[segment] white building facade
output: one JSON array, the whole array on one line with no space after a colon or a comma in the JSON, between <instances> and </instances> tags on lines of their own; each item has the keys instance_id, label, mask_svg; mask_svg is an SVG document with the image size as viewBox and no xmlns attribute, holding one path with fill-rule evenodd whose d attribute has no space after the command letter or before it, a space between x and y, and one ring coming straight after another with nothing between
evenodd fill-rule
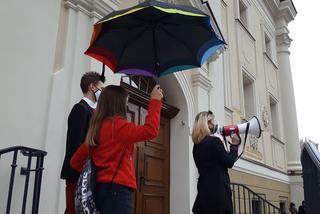
<instances>
[{"instance_id":1,"label":"white building facade","mask_svg":"<svg viewBox=\"0 0 320 214\"><path fill-rule=\"evenodd\" d=\"M233 124L245 122L255 115L259 118L263 130L261 139L248 138L243 158L237 161L234 167L230 172L232 181L248 186L276 206L287 206L290 201L300 204L303 199L303 191L301 175L300 150L289 55L290 41L288 23L293 20L297 13L291 0L208 0L228 45L224 53L216 59L211 59L200 68L165 76L156 80L164 89L166 103L179 109L178 114L169 120L169 185L168 213L183 214L190 213L196 194L197 171L192 158L192 141L190 135L195 114L200 111L213 110L220 124ZM39 213L54 214L63 212L65 205L64 182L59 179L65 148L67 117L72 107L82 97L79 84L82 74L88 71L101 71L101 63L83 54L90 42L93 25L97 20L110 12L137 4L139 0L44 0L35 2L11 0L0 3L0 24L1 28L0 51L1 70L0 87L2 106L0 113L0 149L16 145L20 145L45 150L48 154L45 159ZM7 182L10 169L10 160L4 157L0 159L1 172L0 177L1 199L6 197ZM20 213L21 195L18 189L23 189L25 175L16 175L15 188L13 192L12 213ZM189 4L208 12L207 8L201 4L201 0L168 0L172 3ZM121 77L107 70L106 84L120 84ZM5 203L0 202L0 210L5 210ZM23 160L17 160L23 165Z\"/></svg>"}]
</instances>

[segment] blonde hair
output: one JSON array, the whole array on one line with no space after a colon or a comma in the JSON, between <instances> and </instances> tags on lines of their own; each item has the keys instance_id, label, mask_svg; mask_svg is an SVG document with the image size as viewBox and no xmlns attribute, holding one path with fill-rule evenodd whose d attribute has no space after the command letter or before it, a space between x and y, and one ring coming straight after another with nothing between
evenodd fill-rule
<instances>
[{"instance_id":1,"label":"blonde hair","mask_svg":"<svg viewBox=\"0 0 320 214\"><path fill-rule=\"evenodd\" d=\"M211 112L204 111L199 113L198 113L195 118L195 121L193 126L192 135L192 139L194 143L195 144L199 144L206 136L210 135L210 130L208 126L208 121L213 120L214 118L214 114Z\"/></svg>"}]
</instances>

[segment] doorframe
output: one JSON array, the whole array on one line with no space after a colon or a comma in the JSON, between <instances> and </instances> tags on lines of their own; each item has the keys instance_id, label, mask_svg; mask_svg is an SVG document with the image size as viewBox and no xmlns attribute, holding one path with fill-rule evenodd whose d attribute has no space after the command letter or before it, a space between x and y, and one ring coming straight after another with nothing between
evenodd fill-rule
<instances>
[{"instance_id":1,"label":"doorframe","mask_svg":"<svg viewBox=\"0 0 320 214\"><path fill-rule=\"evenodd\" d=\"M129 95L129 102L133 103L134 104L139 105L147 109L148 107L149 99L150 99L149 95L144 92L126 83L122 82L119 84L128 91ZM164 102L161 109L161 112L162 116L167 117L165 118L171 119L176 116L179 112L180 111L179 109Z\"/></svg>"}]
</instances>

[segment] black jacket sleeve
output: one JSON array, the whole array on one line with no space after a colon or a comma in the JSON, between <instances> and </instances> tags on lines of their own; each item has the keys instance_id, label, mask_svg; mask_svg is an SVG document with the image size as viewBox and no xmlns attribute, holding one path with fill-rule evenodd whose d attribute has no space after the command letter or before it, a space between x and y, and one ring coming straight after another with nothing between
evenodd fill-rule
<instances>
[{"instance_id":1,"label":"black jacket sleeve","mask_svg":"<svg viewBox=\"0 0 320 214\"><path fill-rule=\"evenodd\" d=\"M63 164L61 172L61 178L68 180L77 180L79 176L79 173L73 169L70 165L70 161L72 156L79 147L85 140L92 112L90 110L88 105L88 107L80 101L80 102L73 106L68 118L68 126L67 135L66 150Z\"/></svg>"},{"instance_id":2,"label":"black jacket sleeve","mask_svg":"<svg viewBox=\"0 0 320 214\"><path fill-rule=\"evenodd\" d=\"M230 152L227 152L224 147L223 144L219 138L214 138L218 141L214 143L216 154L215 154L219 162L223 165L228 168L232 168L233 165L237 159L238 154L236 149L231 149Z\"/></svg>"},{"instance_id":3,"label":"black jacket sleeve","mask_svg":"<svg viewBox=\"0 0 320 214\"><path fill-rule=\"evenodd\" d=\"M83 142L85 138L87 131L88 125L88 114L86 109L81 105L75 105L71 111L69 116L68 119L68 124L67 143L70 150L69 152L73 154L77 149Z\"/></svg>"}]
</instances>

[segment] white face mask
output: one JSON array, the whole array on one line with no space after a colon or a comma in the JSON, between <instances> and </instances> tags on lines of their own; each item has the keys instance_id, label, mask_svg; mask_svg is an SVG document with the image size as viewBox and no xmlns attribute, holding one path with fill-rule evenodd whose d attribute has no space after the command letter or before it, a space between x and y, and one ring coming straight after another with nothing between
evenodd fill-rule
<instances>
[{"instance_id":1,"label":"white face mask","mask_svg":"<svg viewBox=\"0 0 320 214\"><path fill-rule=\"evenodd\" d=\"M101 94L101 90L99 89L95 92L95 97L97 102Z\"/></svg>"}]
</instances>

